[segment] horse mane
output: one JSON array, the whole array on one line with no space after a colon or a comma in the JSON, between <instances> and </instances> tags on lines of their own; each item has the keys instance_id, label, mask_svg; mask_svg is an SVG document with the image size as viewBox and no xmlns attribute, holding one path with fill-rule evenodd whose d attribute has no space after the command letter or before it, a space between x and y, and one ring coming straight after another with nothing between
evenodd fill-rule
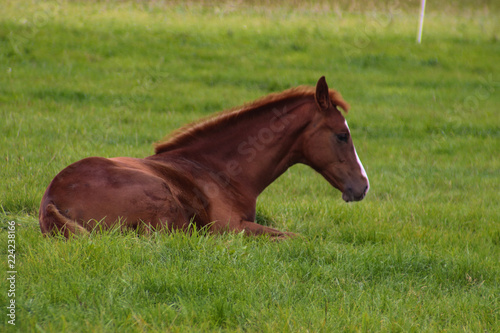
<instances>
[{"instance_id":1,"label":"horse mane","mask_svg":"<svg viewBox=\"0 0 500 333\"><path fill-rule=\"evenodd\" d=\"M264 106L281 102L288 100L301 98L314 97L315 91L315 87L307 86L300 86L277 93L272 93L256 100L238 107L232 108L228 110L220 112L184 126L176 130L159 142L155 143L155 153L158 154L171 150L188 143L199 135L209 130L215 130L223 128L230 125L243 116L251 114L256 110L260 109ZM340 93L332 89L329 89L329 95L333 104L340 107L347 113L350 107L342 97Z\"/></svg>"}]
</instances>

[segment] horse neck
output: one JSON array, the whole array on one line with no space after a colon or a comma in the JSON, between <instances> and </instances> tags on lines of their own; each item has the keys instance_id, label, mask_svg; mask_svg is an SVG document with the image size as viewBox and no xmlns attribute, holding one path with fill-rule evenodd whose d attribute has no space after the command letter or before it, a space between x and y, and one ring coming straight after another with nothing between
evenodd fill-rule
<instances>
[{"instance_id":1,"label":"horse neck","mask_svg":"<svg viewBox=\"0 0 500 333\"><path fill-rule=\"evenodd\" d=\"M196 162L213 175L212 179L219 179L230 180L234 186L239 186L257 196L270 184L290 167L300 161L302 157L302 133L313 117L312 107L313 99L303 99L294 101L285 101L259 110L255 110L248 116L223 129L216 129L205 132L203 136L194 142L170 152L159 154L167 157L171 154Z\"/></svg>"}]
</instances>

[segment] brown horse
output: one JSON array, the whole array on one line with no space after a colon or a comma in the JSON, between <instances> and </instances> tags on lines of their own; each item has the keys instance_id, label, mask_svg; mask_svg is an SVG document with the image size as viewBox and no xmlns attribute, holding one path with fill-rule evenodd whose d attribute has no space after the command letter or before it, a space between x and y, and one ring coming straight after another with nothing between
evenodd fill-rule
<instances>
[{"instance_id":1,"label":"brown horse","mask_svg":"<svg viewBox=\"0 0 500 333\"><path fill-rule=\"evenodd\" d=\"M252 103L180 129L169 139L156 145L156 154L143 159L124 157L111 158L91 157L79 161L65 168L52 180L41 201L39 220L42 233L49 234L60 232L68 237L72 234L87 233L98 226L105 229L120 223L121 228L146 227L146 230L179 229L186 230L192 221L197 227L207 227L211 232L240 231L253 235L266 234L278 238L294 235L255 223L256 199L261 192L292 165L299 163L308 165L318 172L332 185L341 191L345 202L362 200L369 189L368 178L352 143L348 126L337 106L347 111L349 107L338 92L329 89L323 76L314 87L300 87L267 96Z\"/></svg>"}]
</instances>

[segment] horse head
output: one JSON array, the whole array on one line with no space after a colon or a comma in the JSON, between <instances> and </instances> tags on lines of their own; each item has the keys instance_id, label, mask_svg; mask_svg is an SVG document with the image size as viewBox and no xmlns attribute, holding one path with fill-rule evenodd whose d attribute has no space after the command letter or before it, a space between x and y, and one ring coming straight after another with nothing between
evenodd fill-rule
<instances>
[{"instance_id":1,"label":"horse head","mask_svg":"<svg viewBox=\"0 0 500 333\"><path fill-rule=\"evenodd\" d=\"M339 94L330 90L323 76L317 82L315 94L315 115L306 130L306 138L304 142L303 153L305 159L304 163L310 166L318 172L333 186L342 192L342 197L346 202L363 200L369 188L369 181L363 166L357 154L351 138L350 131L344 116L337 108L334 100L332 103L332 94ZM347 111L349 105L341 100L343 102L341 106Z\"/></svg>"}]
</instances>

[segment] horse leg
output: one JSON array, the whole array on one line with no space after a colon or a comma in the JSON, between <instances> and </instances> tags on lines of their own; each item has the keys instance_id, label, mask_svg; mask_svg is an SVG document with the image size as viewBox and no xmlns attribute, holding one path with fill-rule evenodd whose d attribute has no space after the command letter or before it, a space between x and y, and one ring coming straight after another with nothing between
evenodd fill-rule
<instances>
[{"instance_id":1,"label":"horse leg","mask_svg":"<svg viewBox=\"0 0 500 333\"><path fill-rule=\"evenodd\" d=\"M254 222L244 220L240 222L239 228L238 226L235 231L243 231L248 234L256 236L265 234L270 236L273 238L289 238L297 236L296 234L289 232L283 232L276 229L261 225Z\"/></svg>"},{"instance_id":2,"label":"horse leg","mask_svg":"<svg viewBox=\"0 0 500 333\"><path fill-rule=\"evenodd\" d=\"M40 225L43 235L51 234L55 234L59 232L69 239L70 234L88 234L87 230L76 222L69 219L62 215L54 204L48 204L45 209L40 209Z\"/></svg>"}]
</instances>

